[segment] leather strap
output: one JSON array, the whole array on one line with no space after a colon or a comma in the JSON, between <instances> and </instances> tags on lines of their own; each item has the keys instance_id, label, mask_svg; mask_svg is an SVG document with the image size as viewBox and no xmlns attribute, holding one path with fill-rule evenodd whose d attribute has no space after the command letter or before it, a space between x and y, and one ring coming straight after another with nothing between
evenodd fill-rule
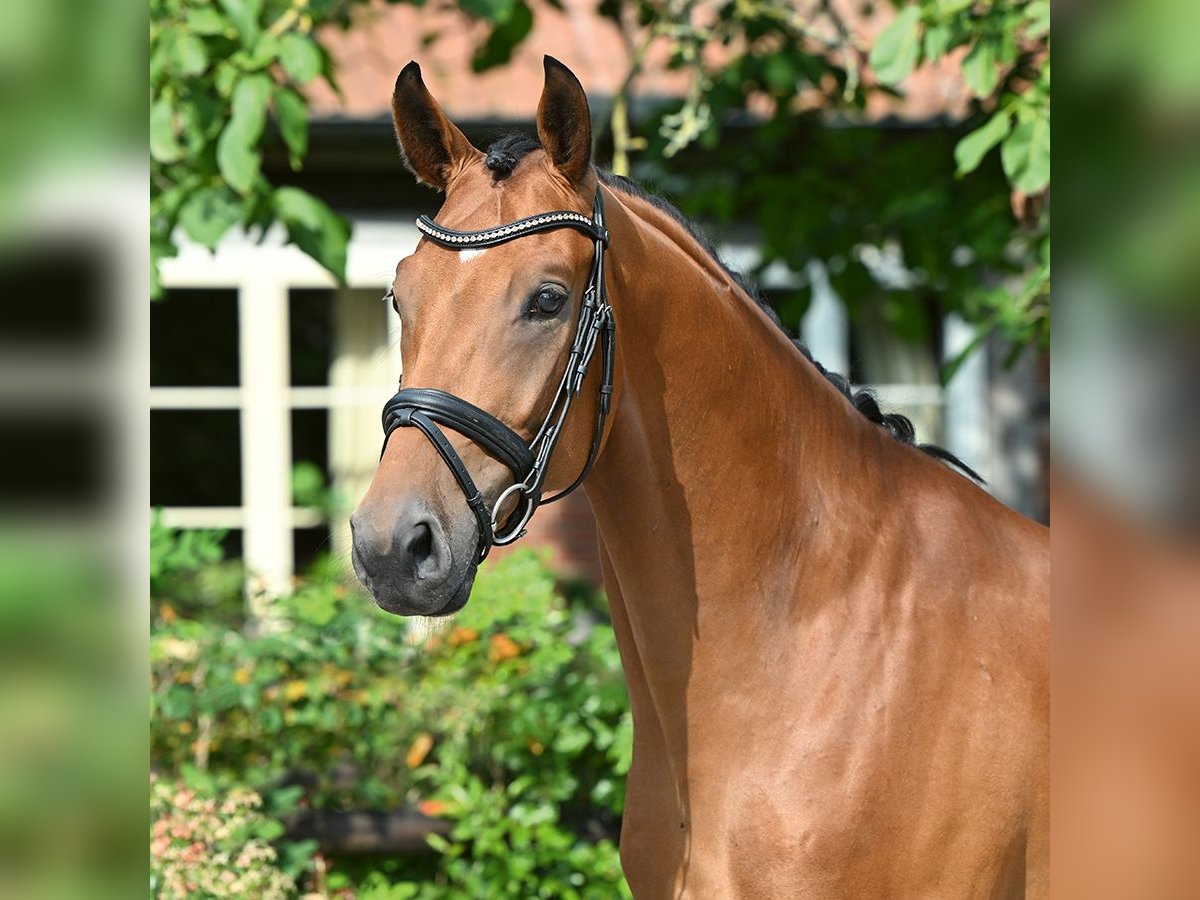
<instances>
[{"instance_id":1,"label":"leather strap","mask_svg":"<svg viewBox=\"0 0 1200 900\"><path fill-rule=\"evenodd\" d=\"M519 480L533 467L534 457L525 441L509 427L489 413L462 399L441 390L424 388L406 388L398 391L384 407L382 424L385 435L403 424L396 419L406 410L419 410L435 422L457 431L478 444L493 457L503 463Z\"/></svg>"},{"instance_id":2,"label":"leather strap","mask_svg":"<svg viewBox=\"0 0 1200 900\"><path fill-rule=\"evenodd\" d=\"M603 357L602 382L599 389L597 421L594 428L592 444L585 464L576 478L569 486L551 496L539 500L539 505L549 504L561 499L572 492L580 486L592 469L598 457L603 439L605 422L611 409L611 401L613 390L613 377L615 342L615 328L610 316L604 325L601 336Z\"/></svg>"},{"instance_id":3,"label":"leather strap","mask_svg":"<svg viewBox=\"0 0 1200 900\"><path fill-rule=\"evenodd\" d=\"M464 494L468 505L474 514L480 527L480 562L485 558L494 542L490 514L484 499L457 453L444 434L431 419L421 412L411 407L402 407L395 414L395 427L415 426L424 433L450 469ZM385 435L384 449L388 439Z\"/></svg>"}]
</instances>

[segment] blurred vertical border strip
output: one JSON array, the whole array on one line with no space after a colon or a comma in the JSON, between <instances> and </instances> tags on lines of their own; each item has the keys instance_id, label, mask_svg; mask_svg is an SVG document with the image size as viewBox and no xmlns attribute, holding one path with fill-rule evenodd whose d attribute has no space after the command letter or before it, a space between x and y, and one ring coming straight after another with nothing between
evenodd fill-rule
<instances>
[{"instance_id":1,"label":"blurred vertical border strip","mask_svg":"<svg viewBox=\"0 0 1200 900\"><path fill-rule=\"evenodd\" d=\"M145 76L147 9L122 0L48 0L0 4L0 75L7 87L0 97L0 441L0 702L0 866L6 896L130 897L145 889L144 843L146 650L148 462L148 172Z\"/></svg>"}]
</instances>

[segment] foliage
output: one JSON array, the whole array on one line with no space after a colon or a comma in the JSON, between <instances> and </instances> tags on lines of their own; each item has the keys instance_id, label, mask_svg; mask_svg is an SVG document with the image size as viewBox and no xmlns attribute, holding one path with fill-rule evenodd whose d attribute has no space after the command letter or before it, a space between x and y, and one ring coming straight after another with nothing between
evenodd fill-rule
<instances>
[{"instance_id":1,"label":"foliage","mask_svg":"<svg viewBox=\"0 0 1200 900\"><path fill-rule=\"evenodd\" d=\"M345 497L328 483L324 470L316 463L306 460L293 463L291 474L291 488L293 504L298 507L304 507L318 511L324 521L331 521L339 516L348 515L352 508Z\"/></svg>"},{"instance_id":2,"label":"foliage","mask_svg":"<svg viewBox=\"0 0 1200 900\"><path fill-rule=\"evenodd\" d=\"M157 510L152 515L150 535L150 585L152 595L160 601L160 615L167 618L180 614L187 616L204 616L212 621L235 622L240 620L242 613L241 591L245 573L239 561L223 561L222 541L226 533L220 530L176 529L163 525L161 511Z\"/></svg>"},{"instance_id":3,"label":"foliage","mask_svg":"<svg viewBox=\"0 0 1200 900\"><path fill-rule=\"evenodd\" d=\"M974 172L998 145L1002 167L1017 201L1024 207L1029 197L1047 192L1051 175L1049 42L1051 9L1049 0L1005 0L984 5L965 0L925 0L905 7L872 48L871 61L880 80L887 85L899 85L921 60L931 64L960 48L968 48L961 61L964 82L976 102L976 128L959 140L955 148L956 173L960 178ZM1025 277L1015 291L994 296L993 311L984 326L1000 325L1016 341L1046 344L1049 336L1048 301L1050 278L1049 209L1026 208L1033 223L1024 237L1034 250L1027 254Z\"/></svg>"},{"instance_id":4,"label":"foliage","mask_svg":"<svg viewBox=\"0 0 1200 900\"><path fill-rule=\"evenodd\" d=\"M928 339L936 319L953 310L978 323L980 338L995 330L1019 347L1048 344L1049 212L1045 196L1049 180L1049 4L1043 0L925 0L904 6L870 46L828 1L799 5L771 0L726 0L713 10L701 3L652 0L606 0L601 8L639 44L632 61L636 72L643 66L641 52L657 39L671 42L671 66L687 74L691 86L685 98L644 122L643 154L631 171L678 197L686 211L730 224L754 222L763 243L762 267L781 261L800 276L802 288L779 309L786 322L796 325L810 298L804 272L811 259L825 262L833 286L854 312L868 304L880 308L891 331L909 339ZM873 94L894 94L914 69L952 55L962 58L962 75L974 107L966 129L830 128L860 122ZM612 127L618 162L634 147L624 102L616 102ZM896 261L904 272L877 263L881 257ZM683 150L695 143L700 150L689 159ZM988 153L1000 144L999 167Z\"/></svg>"},{"instance_id":5,"label":"foliage","mask_svg":"<svg viewBox=\"0 0 1200 900\"><path fill-rule=\"evenodd\" d=\"M894 331L913 340L928 337L937 318L954 311L980 324L979 339L994 331L1021 347L1049 342L1049 0L922 0L904 5L870 46L827 0L798 5L782 0L601 0L597 9L621 28L630 51L629 70L610 106L614 169L633 172L679 198L686 211L726 223L754 223L766 244L762 266L781 261L799 275L802 287L780 312L794 326L810 298L803 274L811 259L825 262L834 287L854 310L871 303ZM328 57L313 35L321 23L348 23L357 0L221 0L153 0L151 35L152 248L156 260L175 251L175 228L210 247L233 225L259 229L282 221L291 240L340 277L345 265L347 226L320 201L296 188L271 186L261 172L262 146L277 135L298 168L307 150L307 114L299 88L317 79L334 83ZM843 129L828 126L861 122L871 96L897 92L914 70L950 56L959 63L973 109L963 127L903 132L885 128ZM477 71L505 64L533 27L535 12L524 0L458 0L459 11L489 26L471 61ZM653 55L648 50L666 43L669 67L687 74L686 97L631 123L629 97ZM899 280L871 261L883 254L909 273ZM685 159L694 144L703 157Z\"/></svg>"},{"instance_id":6,"label":"foliage","mask_svg":"<svg viewBox=\"0 0 1200 900\"><path fill-rule=\"evenodd\" d=\"M155 510L151 520L150 543L150 575L152 592L161 592L164 580L174 573L194 571L207 564L219 562L222 556L220 542L224 532L213 530L182 530L169 528L163 524L161 510Z\"/></svg>"},{"instance_id":7,"label":"foliage","mask_svg":"<svg viewBox=\"0 0 1200 900\"><path fill-rule=\"evenodd\" d=\"M151 896L165 900L256 897L265 900L279 900L296 894L293 879L277 866L278 856L270 842L283 834L283 825L261 813L262 798L246 788L235 788L220 796L205 796L190 787L151 775L150 795L150 864Z\"/></svg>"},{"instance_id":8,"label":"foliage","mask_svg":"<svg viewBox=\"0 0 1200 900\"><path fill-rule=\"evenodd\" d=\"M300 170L308 148L308 110L303 88L318 81L337 89L329 55L315 37L321 25L349 25L352 10L365 0L151 0L150 49L151 265L152 295L159 295L158 262L177 253L176 229L210 249L234 226L263 231L277 222L285 228L289 240L344 282L349 224L318 198L298 188L271 184L262 172L263 149L271 141L281 141L293 169ZM483 68L508 62L512 47L529 33L534 17L524 0L461 0L460 9L489 26L490 35L476 53L475 66Z\"/></svg>"},{"instance_id":9,"label":"foliage","mask_svg":"<svg viewBox=\"0 0 1200 900\"><path fill-rule=\"evenodd\" d=\"M276 221L284 223L290 239L338 277L343 279L348 225L321 201L295 188L274 188L261 171L268 112L272 113L294 168L299 168L307 149L308 126L306 104L298 89L319 78L331 81L329 58L313 37L313 27L338 4L287 0L152 0L150 37L151 273L156 280L158 261L177 252L173 234L178 227L199 244L212 248L233 225L264 229Z\"/></svg>"},{"instance_id":10,"label":"foliage","mask_svg":"<svg viewBox=\"0 0 1200 900\"><path fill-rule=\"evenodd\" d=\"M420 860L400 860L358 884L362 896L465 897L484 896L609 897L624 889L614 839L624 798L623 778L631 756L631 721L612 629L595 622L596 612L567 604L544 565L531 553L518 554L480 571L470 604L447 627L434 627L424 639L408 622L379 612L369 599L344 587L329 563L315 570L293 596L278 601L278 630L254 635L157 609L152 628L152 763L157 770L175 774L192 765L222 786L246 785L269 793L289 779L314 784L305 802L325 810L417 808L455 823L431 881ZM337 866L327 879L330 890L352 886L358 874Z\"/></svg>"}]
</instances>

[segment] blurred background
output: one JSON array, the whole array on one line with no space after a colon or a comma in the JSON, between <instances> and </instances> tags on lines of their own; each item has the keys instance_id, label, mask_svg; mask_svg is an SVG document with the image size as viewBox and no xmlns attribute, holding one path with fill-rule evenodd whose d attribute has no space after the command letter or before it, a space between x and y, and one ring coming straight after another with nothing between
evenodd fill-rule
<instances>
[{"instance_id":1,"label":"blurred background","mask_svg":"<svg viewBox=\"0 0 1200 900\"><path fill-rule=\"evenodd\" d=\"M393 78L416 58L433 93L478 145L509 129L531 130L544 52L564 60L589 89L600 163L639 179L703 222L728 262L756 277L782 318L830 369L845 372L984 474L996 496L1028 515L1048 519L1052 459L1055 518L1055 895L1099 897L1191 896L1197 892L1200 598L1197 343L1199 7L1179 0L1055 5L1062 45L1059 204L1068 216L1056 293L1054 416L1049 422L1049 3L1042 0L775 3L510 0L404 3L333 0L152 0L147 14L117 0L0 5L0 67L11 89L0 96L0 448L0 710L0 891L22 896L125 896L145 888L145 677L150 673L150 888L160 896L610 896L623 890L615 850L630 741L626 698L596 573L587 502L544 511L524 548L482 572L475 600L450 626L432 629L379 614L348 578L342 523L374 467L379 407L399 377L393 322L380 300L396 261L416 244L411 220L439 204L399 166L387 110Z\"/></svg>"}]
</instances>

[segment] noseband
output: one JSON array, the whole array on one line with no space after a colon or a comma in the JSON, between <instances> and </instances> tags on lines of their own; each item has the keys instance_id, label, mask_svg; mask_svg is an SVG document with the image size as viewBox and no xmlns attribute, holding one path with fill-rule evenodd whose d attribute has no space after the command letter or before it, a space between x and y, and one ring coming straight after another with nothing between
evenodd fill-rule
<instances>
[{"instance_id":1,"label":"noseband","mask_svg":"<svg viewBox=\"0 0 1200 900\"><path fill-rule=\"evenodd\" d=\"M529 443L499 419L455 395L436 389L402 388L384 406L382 421L385 435L381 456L394 429L413 426L421 431L450 468L479 524L479 561L485 559L493 545L508 545L523 536L527 525L539 505L558 500L578 487L592 468L599 452L612 395L615 341L615 326L605 284L603 261L608 241L601 194L597 187L592 219L574 211L554 211L523 218L502 226L479 231L460 231L442 227L425 215L415 223L424 236L440 246L457 250L487 248L529 235L567 227L582 232L595 242L594 258L568 360L557 391L540 428ZM589 456L579 475L567 488L543 500L541 493L550 458L561 434L573 400L580 391L598 342L602 350L602 370L595 426ZM439 426L448 427L473 441L512 471L516 482L503 490L490 510L458 454ZM514 495L518 504L502 525L496 521L502 507Z\"/></svg>"}]
</instances>

